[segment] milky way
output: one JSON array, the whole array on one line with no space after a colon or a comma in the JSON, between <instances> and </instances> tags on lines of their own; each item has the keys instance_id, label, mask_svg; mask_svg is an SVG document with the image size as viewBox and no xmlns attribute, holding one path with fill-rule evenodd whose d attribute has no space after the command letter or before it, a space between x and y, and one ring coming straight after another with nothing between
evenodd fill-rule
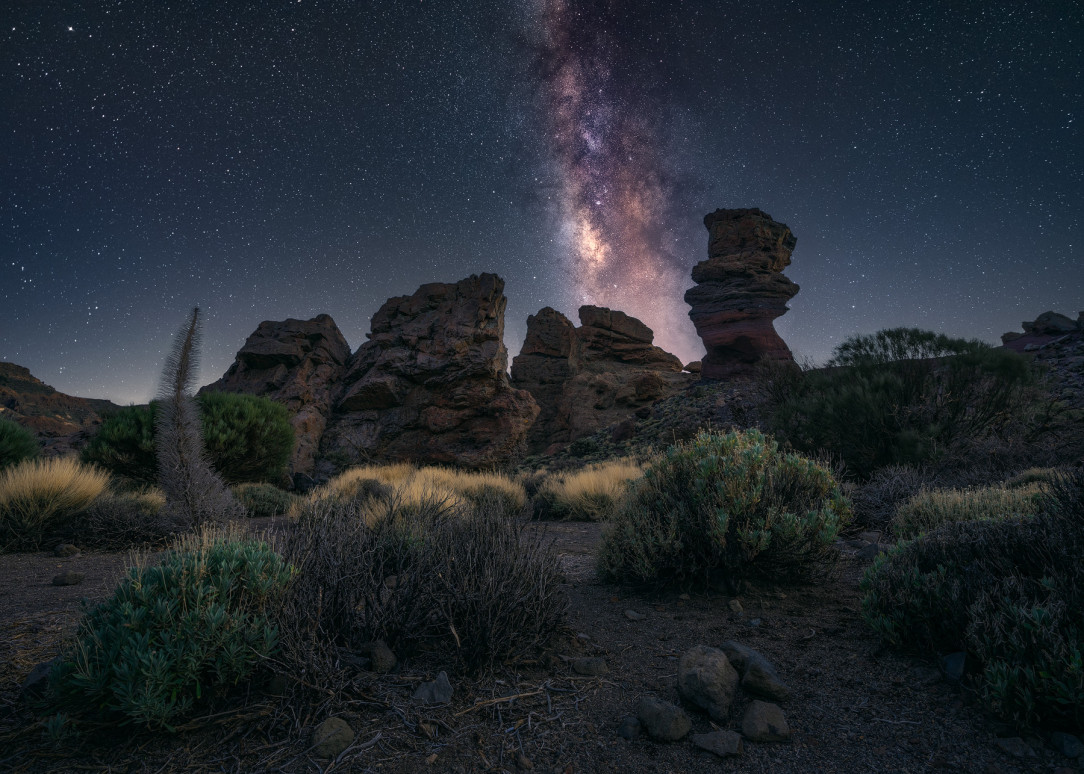
<instances>
[{"instance_id":1,"label":"milky way","mask_svg":"<svg viewBox=\"0 0 1084 774\"><path fill-rule=\"evenodd\" d=\"M660 103L647 57L640 56L626 36L628 19L622 18L622 5L604 0L537 0L535 20L538 46L539 112L557 180L562 249L571 279L567 300L570 307L592 304L619 309L641 319L654 330L656 343L686 361L700 358L703 350L689 320L682 294L692 284L688 276L693 257L675 255L672 218L677 189L664 146Z\"/></svg>"}]
</instances>

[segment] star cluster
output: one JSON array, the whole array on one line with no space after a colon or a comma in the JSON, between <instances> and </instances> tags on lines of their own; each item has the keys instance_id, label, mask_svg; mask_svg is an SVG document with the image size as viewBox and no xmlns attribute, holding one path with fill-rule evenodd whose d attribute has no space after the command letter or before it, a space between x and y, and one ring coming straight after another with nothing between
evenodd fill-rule
<instances>
[{"instance_id":1,"label":"star cluster","mask_svg":"<svg viewBox=\"0 0 1084 774\"><path fill-rule=\"evenodd\" d=\"M1084 10L1080 4L918 0L852 3L602 0L393 0L367 4L340 0L108 0L15 3L0 31L0 355L67 393L130 402L149 398L172 333L195 304L206 310L203 383L219 377L259 321L330 313L356 348L381 302L421 285L494 270L508 282L507 344L515 355L529 314L548 304L572 316L584 301L621 308L655 328L657 342L689 360L699 352L681 297L692 265L706 256L702 215L719 207L758 206L789 225L799 240L788 275L803 287L777 326L796 354L822 360L844 336L906 324L989 340L1050 308L1073 316L1084 304L1080 219L1084 206L1084 141L1082 137Z\"/></svg>"}]
</instances>

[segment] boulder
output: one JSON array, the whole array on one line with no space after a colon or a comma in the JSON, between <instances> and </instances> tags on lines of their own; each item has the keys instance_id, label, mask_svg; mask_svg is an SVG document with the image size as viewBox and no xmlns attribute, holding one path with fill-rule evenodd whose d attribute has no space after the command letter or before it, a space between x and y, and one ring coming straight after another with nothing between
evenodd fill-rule
<instances>
[{"instance_id":1,"label":"boulder","mask_svg":"<svg viewBox=\"0 0 1084 774\"><path fill-rule=\"evenodd\" d=\"M678 670L678 693L684 701L707 711L715 721L725 721L729 713L735 694L739 679L738 674L722 650L699 645L685 653L679 661Z\"/></svg>"},{"instance_id":2,"label":"boulder","mask_svg":"<svg viewBox=\"0 0 1084 774\"><path fill-rule=\"evenodd\" d=\"M548 307L528 317L527 332L521 351L512 361L512 385L529 391L540 407L539 419L529 433L529 446L534 452L565 444L603 428L632 418L636 411L678 391L695 380L676 357L653 345L654 334L644 323L622 312L586 304L578 310L581 326L577 327L561 313Z\"/></svg>"},{"instance_id":3,"label":"boulder","mask_svg":"<svg viewBox=\"0 0 1084 774\"><path fill-rule=\"evenodd\" d=\"M734 641L726 641L720 647L741 677L741 687L752 694L777 701L787 701L792 693L779 677L773 665L757 651Z\"/></svg>"},{"instance_id":4,"label":"boulder","mask_svg":"<svg viewBox=\"0 0 1084 774\"><path fill-rule=\"evenodd\" d=\"M741 726L742 733L747 740L759 742L773 742L784 741L790 738L791 733L782 711L778 705L758 700L754 700L747 709L743 718Z\"/></svg>"},{"instance_id":5,"label":"boulder","mask_svg":"<svg viewBox=\"0 0 1084 774\"><path fill-rule=\"evenodd\" d=\"M421 464L443 463L478 469L507 461L521 447L539 409L529 392L511 388L507 375L507 352L503 343L505 300L503 279L493 274L481 274L453 283L432 283L421 286L413 295L390 298L372 318L369 340L349 360L335 411L322 440L321 453L349 462L365 459L408 460Z\"/></svg>"},{"instance_id":6,"label":"boulder","mask_svg":"<svg viewBox=\"0 0 1084 774\"><path fill-rule=\"evenodd\" d=\"M764 361L794 362L792 353L773 327L773 320L787 312L786 304L800 289L780 272L790 263L796 239L787 226L758 209L748 209L720 209L706 216L704 222L709 232L708 259L697 264L692 271L692 280L698 284L686 292L685 300L691 308L689 314L708 351L701 363L701 375L707 379L726 379L750 374L757 363Z\"/></svg>"},{"instance_id":7,"label":"boulder","mask_svg":"<svg viewBox=\"0 0 1084 774\"><path fill-rule=\"evenodd\" d=\"M251 334L222 378L200 390L251 394L269 398L284 405L292 413L291 422L295 432L295 445L290 464L291 473L309 474L313 471L315 458L350 356L350 347L330 315L322 314L308 320L263 321Z\"/></svg>"},{"instance_id":8,"label":"boulder","mask_svg":"<svg viewBox=\"0 0 1084 774\"><path fill-rule=\"evenodd\" d=\"M691 721L683 710L679 707L654 697L643 697L639 703L637 713L637 717L648 736L657 741L677 741L685 737L691 729Z\"/></svg>"}]
</instances>

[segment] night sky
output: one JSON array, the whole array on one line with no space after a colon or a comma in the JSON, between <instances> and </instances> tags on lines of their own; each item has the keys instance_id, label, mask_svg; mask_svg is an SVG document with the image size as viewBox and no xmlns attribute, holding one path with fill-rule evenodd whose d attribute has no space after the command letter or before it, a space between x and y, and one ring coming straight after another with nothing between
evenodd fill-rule
<instances>
[{"instance_id":1,"label":"night sky","mask_svg":"<svg viewBox=\"0 0 1084 774\"><path fill-rule=\"evenodd\" d=\"M702 354L682 299L692 265L707 256L703 215L719 207L757 206L789 225L799 239L788 274L802 288L776 326L798 357L821 361L846 336L905 324L988 341L1051 308L1074 317L1084 306L1084 2L992 1L789 2L538 0L522 1L232 2L8 0L0 12L0 354L66 393L130 403L150 398L172 336L196 304L206 310L202 384L219 377L258 322L331 313L354 349L364 342L370 317L389 296L413 293L418 285L492 270L507 280L506 344L516 354L530 314L549 304L573 318L584 301L620 308L653 326L657 342L687 361Z\"/></svg>"}]
</instances>

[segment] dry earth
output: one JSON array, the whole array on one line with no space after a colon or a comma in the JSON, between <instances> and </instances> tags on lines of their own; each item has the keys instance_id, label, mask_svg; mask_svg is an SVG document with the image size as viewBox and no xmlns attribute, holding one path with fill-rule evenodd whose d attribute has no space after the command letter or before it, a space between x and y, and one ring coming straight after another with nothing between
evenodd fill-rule
<instances>
[{"instance_id":1,"label":"dry earth","mask_svg":"<svg viewBox=\"0 0 1084 774\"><path fill-rule=\"evenodd\" d=\"M513 665L478 681L452 678L455 694L450 706L420 707L409 699L418 683L435 675L411 664L386 677L359 675L357 698L333 709L357 732L353 744L334 761L316 759L310 750L312 729L331 711L324 705L299 711L254 688L235 711L204 718L179 736L99 735L75 745L52 746L20 700L20 685L37 662L49 659L78 619L80 598L104 599L127 563L127 554L84 554L65 560L42 553L0 556L0 771L110 772L229 771L475 772L531 770L541 772L925 772L1072 772L1074 763L1032 739L1013 756L965 689L944 680L933 664L883 651L859 617L858 580L867 561L846 548L836 576L820 587L747 587L738 597L744 612L731 611L732 596L721 594L639 594L596 581L593 554L601 535L598 524L528 525L527 533L555 540L564 568L570 600L570 630L553 656L541 662ZM722 759L696 748L689 740L666 744L620 738L615 731L645 693L678 702L675 684L678 658L695 644L715 645L732 639L757 649L773 662L794 695L784 706L792 740L773 744L746 743L741 757ZM604 656L609 672L599 676L579 676L568 662L577 656ZM65 569L85 573L87 579L79 586L52 587L51 578ZM713 729L706 715L690 710L695 734ZM737 729L748 699L740 698L726 727Z\"/></svg>"}]
</instances>

